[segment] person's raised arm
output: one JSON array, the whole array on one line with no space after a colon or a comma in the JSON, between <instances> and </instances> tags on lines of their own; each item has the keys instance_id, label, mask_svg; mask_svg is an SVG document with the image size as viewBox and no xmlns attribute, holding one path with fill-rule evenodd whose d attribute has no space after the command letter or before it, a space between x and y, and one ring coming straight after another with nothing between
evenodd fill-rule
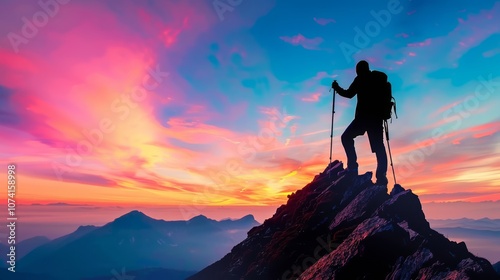
<instances>
[{"instance_id":1,"label":"person's raised arm","mask_svg":"<svg viewBox=\"0 0 500 280\"><path fill-rule=\"evenodd\" d=\"M332 88L340 95L347 98L351 98L355 96L357 92L357 86L358 82L357 77L356 77L350 86L347 90L340 87L336 81L335 80L332 84Z\"/></svg>"}]
</instances>

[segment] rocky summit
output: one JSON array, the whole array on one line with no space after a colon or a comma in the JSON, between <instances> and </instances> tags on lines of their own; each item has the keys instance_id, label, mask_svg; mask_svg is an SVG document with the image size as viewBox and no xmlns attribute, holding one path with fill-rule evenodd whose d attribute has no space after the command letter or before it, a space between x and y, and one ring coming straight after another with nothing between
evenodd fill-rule
<instances>
[{"instance_id":1,"label":"rocky summit","mask_svg":"<svg viewBox=\"0 0 500 280\"><path fill-rule=\"evenodd\" d=\"M237 245L225 257L187 279L191 280L292 279L310 280L315 279L487 279L499 279L492 266L487 260L476 256L469 252L465 243L452 242L431 228L425 218L418 196L398 185L394 186L389 194L386 186L373 185L371 172L358 176L340 177L336 174L343 169L343 164L336 160L301 190L289 195L287 204L279 207L274 215L262 224L251 229L246 239Z\"/></svg>"}]
</instances>

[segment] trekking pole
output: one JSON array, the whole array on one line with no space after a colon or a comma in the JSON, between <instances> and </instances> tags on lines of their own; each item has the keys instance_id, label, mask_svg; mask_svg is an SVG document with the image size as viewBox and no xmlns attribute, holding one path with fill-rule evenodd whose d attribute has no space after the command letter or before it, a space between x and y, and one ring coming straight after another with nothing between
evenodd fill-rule
<instances>
[{"instance_id":1,"label":"trekking pole","mask_svg":"<svg viewBox=\"0 0 500 280\"><path fill-rule=\"evenodd\" d=\"M388 145L388 149L390 157L391 165L394 178L394 182L395 186L397 184L396 179L394 168L392 157L390 146L389 140L389 136L388 125L387 120L384 120L384 127L386 135L387 143Z\"/></svg>"},{"instance_id":2,"label":"trekking pole","mask_svg":"<svg viewBox=\"0 0 500 280\"><path fill-rule=\"evenodd\" d=\"M332 110L332 116L331 129L331 133L330 138L331 136L330 151L330 164L332 161L332 155L333 137L333 130L334 116L335 110L334 112L335 98L336 92L334 88L333 93ZM329 91L331 92L331 87ZM335 79L334 81L336 81Z\"/></svg>"}]
</instances>

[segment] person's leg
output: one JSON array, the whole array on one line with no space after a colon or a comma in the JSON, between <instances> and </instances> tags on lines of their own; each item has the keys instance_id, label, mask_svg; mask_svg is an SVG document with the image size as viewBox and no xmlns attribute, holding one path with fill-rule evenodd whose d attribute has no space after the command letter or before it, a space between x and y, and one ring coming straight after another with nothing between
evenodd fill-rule
<instances>
[{"instance_id":1,"label":"person's leg","mask_svg":"<svg viewBox=\"0 0 500 280\"><path fill-rule=\"evenodd\" d=\"M354 139L358 136L365 134L365 128L362 122L356 119L354 119L341 136L341 140L347 157L347 169L352 170L357 170L358 167L356 151L355 152Z\"/></svg>"},{"instance_id":2,"label":"person's leg","mask_svg":"<svg viewBox=\"0 0 500 280\"><path fill-rule=\"evenodd\" d=\"M367 132L372 152L376 154L377 162L377 168L376 172L377 184L387 184L388 182L386 175L388 166L386 149L383 140L383 121L374 121L370 123L368 129L367 127Z\"/></svg>"}]
</instances>

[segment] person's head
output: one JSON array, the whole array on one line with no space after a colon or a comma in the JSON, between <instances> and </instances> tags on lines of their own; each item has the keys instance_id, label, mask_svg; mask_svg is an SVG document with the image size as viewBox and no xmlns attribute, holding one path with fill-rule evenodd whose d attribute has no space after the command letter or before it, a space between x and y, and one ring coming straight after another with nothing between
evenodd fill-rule
<instances>
[{"instance_id":1,"label":"person's head","mask_svg":"<svg viewBox=\"0 0 500 280\"><path fill-rule=\"evenodd\" d=\"M368 62L364 60L362 60L358 62L356 66L356 74L359 76L363 76L369 73L370 71Z\"/></svg>"}]
</instances>

